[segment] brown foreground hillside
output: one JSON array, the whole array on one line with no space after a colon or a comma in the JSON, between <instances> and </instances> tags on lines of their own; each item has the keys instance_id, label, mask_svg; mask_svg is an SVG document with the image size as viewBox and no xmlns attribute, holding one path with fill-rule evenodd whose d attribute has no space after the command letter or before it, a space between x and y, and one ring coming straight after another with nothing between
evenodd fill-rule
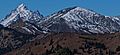
<instances>
[{"instance_id":1,"label":"brown foreground hillside","mask_svg":"<svg viewBox=\"0 0 120 55\"><path fill-rule=\"evenodd\" d=\"M26 44L22 47L18 49L16 49L4 55L120 55L120 35L119 33L115 34L98 35L83 35L76 33L48 33L50 34L45 34L44 38L40 39L37 39L34 41Z\"/></svg>"}]
</instances>

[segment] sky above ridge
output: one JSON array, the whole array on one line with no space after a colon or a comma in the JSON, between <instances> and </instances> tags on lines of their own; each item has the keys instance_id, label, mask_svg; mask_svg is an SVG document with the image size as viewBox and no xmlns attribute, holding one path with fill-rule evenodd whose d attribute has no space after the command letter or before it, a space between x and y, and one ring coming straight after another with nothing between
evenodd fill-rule
<instances>
[{"instance_id":1,"label":"sky above ridge","mask_svg":"<svg viewBox=\"0 0 120 55\"><path fill-rule=\"evenodd\" d=\"M120 6L119 8L120 4L120 0L0 0L0 19L1 19L3 18L11 12L11 10L13 10L19 5L22 3L24 3L30 10L34 11L39 10L41 14L43 14L45 16L49 15L55 12L68 7L77 6L93 10L97 12L98 13L109 16L115 16L120 15Z\"/></svg>"}]
</instances>

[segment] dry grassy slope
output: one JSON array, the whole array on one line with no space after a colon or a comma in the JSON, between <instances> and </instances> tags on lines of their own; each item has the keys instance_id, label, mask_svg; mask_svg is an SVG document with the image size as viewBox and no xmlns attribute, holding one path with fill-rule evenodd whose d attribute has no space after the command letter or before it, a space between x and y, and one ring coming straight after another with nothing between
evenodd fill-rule
<instances>
[{"instance_id":1,"label":"dry grassy slope","mask_svg":"<svg viewBox=\"0 0 120 55\"><path fill-rule=\"evenodd\" d=\"M62 47L63 48L69 48L72 52L73 53L75 54L73 55L119 55L120 53L120 41L119 43L120 39L120 35L119 33L115 34L98 35L81 35L77 33L48 33L50 34L46 34L46 37L41 39L37 39L34 41L25 45L21 48L15 50L4 55L41 55L49 52L56 48L57 48L58 45ZM48 55L54 55L54 51L53 53L49 53Z\"/></svg>"}]
</instances>

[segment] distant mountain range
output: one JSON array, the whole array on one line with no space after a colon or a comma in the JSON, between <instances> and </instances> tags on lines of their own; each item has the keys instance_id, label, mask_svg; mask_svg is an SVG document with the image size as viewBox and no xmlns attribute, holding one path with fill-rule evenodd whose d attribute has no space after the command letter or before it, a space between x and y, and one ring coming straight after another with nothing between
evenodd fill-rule
<instances>
[{"instance_id":1,"label":"distant mountain range","mask_svg":"<svg viewBox=\"0 0 120 55\"><path fill-rule=\"evenodd\" d=\"M24 4L20 4L22 5L19 5L16 9L12 10L10 14L5 17L5 19L3 19L0 23L1 24L5 27L9 27L15 29L26 31L30 33L34 33L35 34L37 32L43 32L44 29L44 32L75 32L91 34L97 34L112 33L119 32L120 30L120 18L118 17L105 16L88 9L85 9L80 7L74 6L76 7L71 7L63 9L57 12L55 12L55 13L45 17L41 14L40 15L39 11L32 11L27 8Z\"/></svg>"},{"instance_id":2,"label":"distant mountain range","mask_svg":"<svg viewBox=\"0 0 120 55\"><path fill-rule=\"evenodd\" d=\"M73 7L66 8L52 14L47 16L43 16L39 11L32 11L27 8L24 4L20 4L16 9L12 10L10 14L9 14L3 19L0 22L0 54L3 54L18 48L22 47L24 44L29 43L35 40L35 39L39 39L46 36L49 33L71 33L88 34L110 34L120 32L120 16L105 16L101 14L95 12L91 10L82 8L77 6ZM5 50L7 51L4 51Z\"/></svg>"}]
</instances>

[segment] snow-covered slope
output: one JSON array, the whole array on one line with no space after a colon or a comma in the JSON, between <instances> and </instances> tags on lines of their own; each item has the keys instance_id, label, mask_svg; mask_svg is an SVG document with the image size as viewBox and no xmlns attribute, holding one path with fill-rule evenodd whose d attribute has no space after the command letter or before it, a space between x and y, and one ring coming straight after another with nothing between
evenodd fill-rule
<instances>
[{"instance_id":1,"label":"snow-covered slope","mask_svg":"<svg viewBox=\"0 0 120 55\"><path fill-rule=\"evenodd\" d=\"M18 19L22 18L23 21L28 21L32 23L35 23L40 21L43 17L38 11L33 12L33 11L28 10L28 8L23 4L20 5L8 15L4 18L6 19L3 19L3 22L2 20L0 24L4 25L6 27L10 25L10 24L14 22Z\"/></svg>"},{"instance_id":2,"label":"snow-covered slope","mask_svg":"<svg viewBox=\"0 0 120 55\"><path fill-rule=\"evenodd\" d=\"M44 16L40 14L39 11L34 11L34 12L28 9L27 8L24 4L22 4L20 5L8 15L7 15L5 19L3 19L0 23L1 24L6 27L13 27L11 28L17 29L21 31L22 28L22 33L25 29L28 32L33 33L40 32L38 31L47 32L47 31L54 32L74 32L85 33L89 34L96 33L102 33L100 34L109 33L120 32L120 19L117 15L117 17L107 16L105 16L88 9L85 9L80 7L74 6L76 7L71 7L61 10L50 15L46 17L42 17ZM20 21L21 19L21 23Z\"/></svg>"},{"instance_id":3,"label":"snow-covered slope","mask_svg":"<svg viewBox=\"0 0 120 55\"><path fill-rule=\"evenodd\" d=\"M8 15L4 18L6 19L3 19L0 23L1 24L5 27L9 27L10 28L15 29L24 33L28 33L35 34L37 31L39 34L40 28L37 27L37 24L39 21L40 23L43 18L43 15L40 14L39 11L34 11L34 12L30 10L23 4L22 4L20 5L15 9Z\"/></svg>"},{"instance_id":4,"label":"snow-covered slope","mask_svg":"<svg viewBox=\"0 0 120 55\"><path fill-rule=\"evenodd\" d=\"M107 16L102 15L95 12L91 10L87 9L86 9L79 7L75 6L77 7L72 7L64 9L51 15L45 18L48 18L41 23L40 24L41 28L46 29L52 32L74 32L87 33L91 34L92 33L103 33L101 34L108 33L112 33L120 31L120 18Z\"/></svg>"}]
</instances>

